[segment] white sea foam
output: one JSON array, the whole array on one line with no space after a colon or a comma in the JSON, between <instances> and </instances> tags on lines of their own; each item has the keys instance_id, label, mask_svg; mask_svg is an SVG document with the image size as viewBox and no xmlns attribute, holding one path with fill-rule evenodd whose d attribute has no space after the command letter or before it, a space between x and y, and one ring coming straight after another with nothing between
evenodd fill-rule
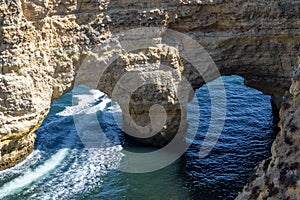
<instances>
[{"instance_id":1,"label":"white sea foam","mask_svg":"<svg viewBox=\"0 0 300 200\"><path fill-rule=\"evenodd\" d=\"M107 104L111 102L111 100L104 93L99 91L100 90L96 90L83 86L77 86L73 91L72 101L74 105L72 106L68 106L62 111L56 114L56 115L61 116L69 116L81 114L89 114L94 113L100 110L102 111L106 108ZM97 104L95 104L96 101L100 99L101 97L101 103Z\"/></svg>"},{"instance_id":2,"label":"white sea foam","mask_svg":"<svg viewBox=\"0 0 300 200\"><path fill-rule=\"evenodd\" d=\"M75 195L84 193L97 187L101 187L103 182L103 178L109 171L118 167L123 157L121 144L105 148L85 149L60 149L46 161L33 170L29 170L28 162L23 163L24 167L27 167L26 172L20 169L12 168L16 173L24 174L3 185L0 189L0 200L7 196L19 194L26 195L30 195L30 199L54 199L71 198ZM67 135L66 139L72 140L72 136ZM45 151L51 152L51 149Z\"/></svg>"},{"instance_id":3,"label":"white sea foam","mask_svg":"<svg viewBox=\"0 0 300 200\"><path fill-rule=\"evenodd\" d=\"M25 188L29 186L34 182L49 174L52 171L60 164L67 155L69 150L67 149L61 149L43 164L38 167L34 170L27 171L26 173L19 177L3 185L0 189L0 199L4 198L6 196L14 194L19 192Z\"/></svg>"},{"instance_id":4,"label":"white sea foam","mask_svg":"<svg viewBox=\"0 0 300 200\"><path fill-rule=\"evenodd\" d=\"M42 199L70 199L78 194L82 194L97 187L101 187L103 183L103 178L109 171L118 167L123 155L121 154L122 147L118 145L116 146L100 149L90 149L79 152L76 150L72 150L70 158L67 159L60 168L56 170L54 177L49 177L48 181L42 183L42 185L38 190L44 191L37 194L33 194L31 198ZM75 162L71 161L75 158ZM67 167L67 171L63 170ZM36 188L39 184L38 182Z\"/></svg>"},{"instance_id":5,"label":"white sea foam","mask_svg":"<svg viewBox=\"0 0 300 200\"><path fill-rule=\"evenodd\" d=\"M110 113L115 114L120 117L121 110L118 104L114 103L102 92L82 86L76 88L73 98L75 105L66 107L64 110L56 114L57 118L48 124L43 125L41 132L44 143L38 144L32 155L20 164L6 172L0 173L0 178L11 180L0 187L0 199L7 196L20 194L28 196L31 199L60 199L64 198L69 199L77 195L101 186L103 182L103 178L110 170L115 169L120 165L123 155L121 145L113 145L120 143L118 135L112 127L107 127L106 134L110 135L110 144L102 148L87 149L77 148L78 139L76 132L65 129L70 125L68 120L64 120L68 116L85 114L82 122L83 128L90 131L91 134L96 136L100 134L92 127L96 124L101 122L90 120L89 116L93 116L98 111L104 112L102 116L104 120L111 120ZM30 171L30 166L35 166L39 160L41 163L34 169ZM56 152L50 158L45 158L45 155L53 153L51 152ZM8 178L12 176L19 176L13 179ZM43 163L42 159L47 159Z\"/></svg>"}]
</instances>

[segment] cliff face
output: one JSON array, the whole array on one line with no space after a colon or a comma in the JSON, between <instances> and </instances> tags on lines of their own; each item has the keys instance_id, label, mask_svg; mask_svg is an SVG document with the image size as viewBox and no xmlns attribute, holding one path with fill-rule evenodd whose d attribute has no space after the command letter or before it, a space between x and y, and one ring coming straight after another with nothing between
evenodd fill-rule
<instances>
[{"instance_id":1,"label":"cliff face","mask_svg":"<svg viewBox=\"0 0 300 200\"><path fill-rule=\"evenodd\" d=\"M156 1L120 0L116 1L82 0L69 0L65 1L47 0L1 0L0 5L0 147L1 152L0 165L0 170L13 166L23 160L32 150L35 137L34 132L39 126L45 117L50 107L51 102L72 89L75 75L84 58L91 54L91 50L99 44L105 43L111 36L112 32L118 32L143 26L164 27L186 33L200 43L210 54L223 75L235 74L243 76L247 85L258 89L272 96L275 103L280 106L281 97L290 88L290 80L297 62L297 53L299 49L299 27L300 3L296 1L265 0L261 1L249 0L220 0L202 1L196 0ZM292 88L290 100L285 101L289 108L283 108L281 112L281 131L272 148L273 157L268 168L263 172L269 180L258 180L267 184L260 185L256 192L264 196L269 182L274 181L275 192L278 182L280 190L269 195L286 196L293 193L292 189L286 190L285 180L280 181L280 174L300 173L292 162L288 160L297 160L299 152L296 148L299 143L299 131L292 131L289 120L294 121L295 126L300 125L297 121L297 95L295 91L299 90L299 83L295 77ZM124 68L129 69L146 60L151 60L155 63L159 61L152 58L159 56L168 63L172 63L177 74L181 73L187 78L194 88L199 88L204 82L189 64L185 62L181 63L175 50L170 47L161 52L145 50L139 53L129 55L125 54L118 62L112 72L119 76ZM162 88L149 88L142 95L149 95L141 98L154 102L152 90L160 90L161 98L167 99L172 105L169 112L172 117L168 119L167 127L173 126L178 117L174 112L177 106L173 103L171 91L167 91ZM143 105L137 100L130 113L137 122L144 126L149 120L147 116L148 110L143 110ZM174 135L167 136L163 133L152 140L142 142L166 144ZM247 193L255 182L246 188L241 198L252 198ZM104 85L97 87L109 94L109 85ZM176 76L172 75L171 82L176 84ZM288 154L284 154L285 150L295 152ZM284 167L295 169L281 171ZM161 83L168 83L165 79ZM281 141L285 145L278 145Z\"/></svg>"},{"instance_id":2,"label":"cliff face","mask_svg":"<svg viewBox=\"0 0 300 200\"><path fill-rule=\"evenodd\" d=\"M272 157L264 161L256 168L254 173L251 178L251 182L247 184L242 193L236 198L241 200L248 199L291 199L295 200L299 199L300 195L300 152L299 148L300 138L300 128L299 130L300 122L300 64L295 71L292 80L292 84L288 93L286 92L280 113L280 120L279 126L281 130L272 146Z\"/></svg>"}]
</instances>

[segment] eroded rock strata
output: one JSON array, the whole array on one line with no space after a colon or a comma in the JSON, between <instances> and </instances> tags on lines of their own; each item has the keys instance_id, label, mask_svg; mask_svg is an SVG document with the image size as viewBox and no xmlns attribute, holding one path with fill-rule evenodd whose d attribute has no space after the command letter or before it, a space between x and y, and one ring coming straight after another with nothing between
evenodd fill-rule
<instances>
[{"instance_id":1,"label":"eroded rock strata","mask_svg":"<svg viewBox=\"0 0 300 200\"><path fill-rule=\"evenodd\" d=\"M23 160L32 151L35 136L34 132L39 126L48 112L51 102L72 89L75 76L84 59L91 54L92 49L99 44L104 44L113 33L143 26L150 27L163 27L173 29L187 34L203 45L210 54L223 75L235 74L243 76L247 85L258 89L272 96L273 101L279 106L283 95L290 87L290 81L296 65L299 47L300 3L296 1L265 0L261 1L247 0L221 0L201 1L197 0L147 1L121 0L117 1L75 0L60 1L54 0L1 0L0 5L0 146L1 153L0 170L13 166ZM259 166L257 173L261 178L256 179L249 184L239 198L250 199L267 197L286 198L284 197L296 198L295 194L299 193L299 166L289 160L299 160L299 136L297 116L299 110L298 97L299 83L296 75L293 80L290 97L286 97L281 113L281 131L272 147L272 159ZM167 64L173 63L175 73L184 74L195 89L203 85L203 80L188 63L179 61L176 51L170 47L160 52L147 50L130 54L122 54L113 71L117 77L122 74L122 70L131 68L152 59L150 66L155 66L155 56L165 55ZM175 113L176 108L170 91L161 88L148 86L137 98L133 111L129 113L143 126L148 122L147 114L149 110L143 110L138 98L153 101L151 89L160 91L161 97L172 104L168 112ZM173 135L165 137L162 133L155 140L143 141L149 143L165 144ZM168 83L175 83L179 80L173 74ZM109 93L108 85L103 84L98 87ZM169 120L169 125L174 124L177 115Z\"/></svg>"}]
</instances>

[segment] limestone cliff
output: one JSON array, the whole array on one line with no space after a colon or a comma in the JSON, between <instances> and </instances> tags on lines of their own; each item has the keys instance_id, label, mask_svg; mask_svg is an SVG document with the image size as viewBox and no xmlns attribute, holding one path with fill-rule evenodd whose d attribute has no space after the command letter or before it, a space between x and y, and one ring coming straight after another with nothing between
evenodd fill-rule
<instances>
[{"instance_id":1,"label":"limestone cliff","mask_svg":"<svg viewBox=\"0 0 300 200\"><path fill-rule=\"evenodd\" d=\"M241 200L248 199L283 199L298 200L300 196L300 152L299 148L300 138L300 128L299 130L300 122L300 64L295 71L292 80L292 84L289 91L285 94L280 113L280 120L279 126L281 130L273 144L271 151L272 151L272 157L264 161L256 168L254 173L251 178L251 182L247 184L242 193L236 198Z\"/></svg>"},{"instance_id":2,"label":"limestone cliff","mask_svg":"<svg viewBox=\"0 0 300 200\"><path fill-rule=\"evenodd\" d=\"M247 85L258 89L272 96L275 103L280 106L281 97L290 86L293 69L297 62L297 53L299 49L300 2L296 1L262 0L213 0L209 1L191 0L160 1L124 0L68 0L64 1L52 0L0 0L0 147L1 153L0 170L13 166L23 160L32 150L34 143L34 132L39 126L45 117L50 107L51 102L72 89L78 68L94 47L107 41L113 32L120 32L133 28L144 26L163 27L173 29L188 34L200 43L209 52L216 63L221 73L225 75L234 74L243 76ZM286 189L285 180L271 180L279 174L275 169L293 168L281 172L288 177L292 173L300 173L294 165L290 166L289 160L296 160L298 152L287 145L299 146L299 132L291 128L289 120L293 118L295 127L300 124L297 120L297 96L295 92L299 84L296 77L292 85L290 103L285 102L285 106L290 105L281 111L281 132L274 144L272 149L273 157L269 166L264 173L269 174L270 180L264 180L265 185L260 185L255 192L259 195L266 195L267 183L274 181L275 195L282 196L292 194L294 190ZM145 50L140 53L125 54L118 63L128 69L158 55L166 55L166 62L174 64L175 71L184 75L192 84L194 88L198 88L204 83L202 79L188 63L179 61L177 52L170 47L161 52ZM142 124L147 123L147 116L143 117L148 111L140 110L137 104L132 114ZM161 145L165 144L173 135L165 137L161 133L155 139L143 142L158 143L167 138ZM250 199L255 197L247 194L249 184L241 198ZM163 95L166 91L162 88L153 88L149 87L144 94L153 89L160 90ZM115 74L120 75L123 68L115 68ZM287 148L295 153L283 154ZM102 85L101 90L108 89L109 85ZM168 126L175 121L176 117L169 120ZM150 92L148 97L142 97L151 101ZM162 98L167 98L172 95L168 93ZM294 134L295 141L291 138L290 133ZM171 81L177 81L174 75ZM299 190L299 185L292 184ZM275 144L285 142L282 146Z\"/></svg>"}]
</instances>

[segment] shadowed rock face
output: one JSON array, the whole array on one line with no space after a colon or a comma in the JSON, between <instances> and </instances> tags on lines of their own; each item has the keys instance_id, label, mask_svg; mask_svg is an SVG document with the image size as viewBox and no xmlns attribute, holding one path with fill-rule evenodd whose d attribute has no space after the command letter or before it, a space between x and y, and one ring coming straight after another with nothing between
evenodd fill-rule
<instances>
[{"instance_id":1,"label":"shadowed rock face","mask_svg":"<svg viewBox=\"0 0 300 200\"><path fill-rule=\"evenodd\" d=\"M289 91L285 94L280 112L280 119L279 126L281 130L273 144L271 151L273 156L259 164L251 178L251 182L249 182L242 192L237 198L238 200L251 199L268 199L269 197L272 199L299 199L300 193L300 151L299 147L300 141L300 99L300 64L295 71L292 80L292 84Z\"/></svg>"},{"instance_id":2,"label":"shadowed rock face","mask_svg":"<svg viewBox=\"0 0 300 200\"><path fill-rule=\"evenodd\" d=\"M299 47L300 3L296 1L287 1L221 0L201 1L197 0L153 1L121 0L117 1L77 0L58 1L54 0L2 0L0 4L0 145L1 154L0 170L13 166L23 160L32 151L35 137L34 132L39 126L48 112L51 102L72 89L76 74L83 61L97 45L106 43L113 33L143 26L162 27L173 29L187 34L200 43L210 54L223 75L237 74L244 77L246 84L272 96L279 108L281 98L291 85L290 80L297 64L297 54ZM159 63L165 62L174 69L169 78L160 77L161 85L152 85L137 89L131 98L131 106L128 112L124 111L124 121L133 119L137 125L144 126L149 122L149 108L143 102L153 103L164 101L168 116L165 129L156 136L142 141L149 144L164 145L173 137L178 128L176 121L185 115L185 111L176 104L175 86L171 91L162 85L166 84L175 85L180 79L180 75L184 75L196 90L205 82L189 64L180 58L175 47L166 47L161 49L144 49L139 52L129 53L119 52L120 57L104 75L97 88L111 95L113 83L124 73L133 69L149 78L159 76L161 69ZM290 167L287 160L298 160L299 148L299 130L292 131L288 120L296 120L299 109L298 95L299 85L297 79L293 79L291 95L284 103L292 106L281 109L281 131L272 148L273 155L267 168L258 175L267 174L268 181L258 178L257 183L265 182L257 188L250 182L240 199L253 199L249 192L265 196L268 184L280 188L268 194L270 196L296 198L294 194L299 194L299 181L295 184L289 184L273 177L283 174L296 174L299 180L299 167ZM286 134L292 134L294 148L290 147ZM137 130L129 122L127 128L131 131ZM284 154L285 150L290 150L291 154ZM141 63L149 67L140 67ZM295 127L300 125L295 121ZM286 145L280 145L284 140ZM289 171L284 168L294 168ZM291 185L295 190L289 189Z\"/></svg>"}]
</instances>

